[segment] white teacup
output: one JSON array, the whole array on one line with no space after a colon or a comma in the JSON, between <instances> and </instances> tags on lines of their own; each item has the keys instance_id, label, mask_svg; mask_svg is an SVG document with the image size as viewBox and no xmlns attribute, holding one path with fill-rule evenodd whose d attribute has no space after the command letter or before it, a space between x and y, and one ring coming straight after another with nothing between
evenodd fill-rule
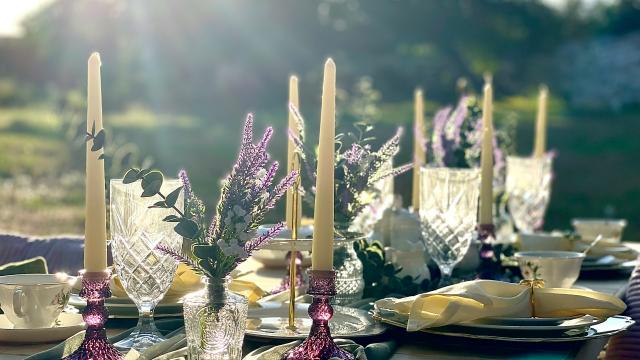
<instances>
[{"instance_id":1,"label":"white teacup","mask_svg":"<svg viewBox=\"0 0 640 360\"><path fill-rule=\"evenodd\" d=\"M72 286L75 279L64 274L24 274L18 275L0 276L0 307L15 328L46 328L52 326L68 302Z\"/></svg>"},{"instance_id":2,"label":"white teacup","mask_svg":"<svg viewBox=\"0 0 640 360\"><path fill-rule=\"evenodd\" d=\"M517 260L522 274L524 278L529 280L536 279L542 279L545 283L545 287L562 288L571 288L577 279L579 275L582 263L585 256L584 253L567 251L525 251L514 254Z\"/></svg>"}]
</instances>

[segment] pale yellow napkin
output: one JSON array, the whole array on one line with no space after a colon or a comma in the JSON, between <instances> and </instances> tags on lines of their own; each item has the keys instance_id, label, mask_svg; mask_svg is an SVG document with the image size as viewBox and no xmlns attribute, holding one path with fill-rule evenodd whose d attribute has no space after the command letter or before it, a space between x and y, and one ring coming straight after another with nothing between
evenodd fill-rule
<instances>
[{"instance_id":1,"label":"pale yellow napkin","mask_svg":"<svg viewBox=\"0 0 640 360\"><path fill-rule=\"evenodd\" d=\"M196 273L186 265L179 264L174 278L170 288L161 302L174 302L183 296L192 292L197 291L203 288L203 284L201 280L201 276ZM233 279L229 285L229 290L235 293L245 296L251 304L266 295L266 292L252 282L237 279ZM110 287L114 296L124 298L128 297L119 279L116 275L110 283Z\"/></svg>"},{"instance_id":2,"label":"pale yellow napkin","mask_svg":"<svg viewBox=\"0 0 640 360\"><path fill-rule=\"evenodd\" d=\"M407 331L416 331L421 329L461 323L491 317L531 317L530 286L487 280L474 280L453 285L427 293L400 299L388 298L379 300L375 303L376 309L391 311L408 317ZM621 313L627 305L615 296L587 290L552 288L535 289L535 311L537 317L561 317L579 315L589 315L600 318L605 318Z\"/></svg>"}]
</instances>

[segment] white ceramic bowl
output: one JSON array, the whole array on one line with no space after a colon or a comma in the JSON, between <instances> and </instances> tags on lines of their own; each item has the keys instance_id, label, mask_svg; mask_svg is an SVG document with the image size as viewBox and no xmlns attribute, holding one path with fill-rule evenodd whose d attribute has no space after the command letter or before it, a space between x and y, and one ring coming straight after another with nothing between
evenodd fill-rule
<instances>
[{"instance_id":1,"label":"white ceramic bowl","mask_svg":"<svg viewBox=\"0 0 640 360\"><path fill-rule=\"evenodd\" d=\"M576 232L580 235L582 239L589 242L595 239L600 234L603 236L602 243L620 243L623 231L627 224L627 221L623 219L573 219L572 224Z\"/></svg>"},{"instance_id":2,"label":"white ceramic bowl","mask_svg":"<svg viewBox=\"0 0 640 360\"><path fill-rule=\"evenodd\" d=\"M577 279L579 275L582 263L585 256L583 253L567 251L525 251L514 254L517 260L524 279L543 279L545 283L545 287L552 288L571 288Z\"/></svg>"},{"instance_id":3,"label":"white ceramic bowl","mask_svg":"<svg viewBox=\"0 0 640 360\"><path fill-rule=\"evenodd\" d=\"M569 251L573 250L571 239L559 234L539 233L519 233L520 251Z\"/></svg>"}]
</instances>

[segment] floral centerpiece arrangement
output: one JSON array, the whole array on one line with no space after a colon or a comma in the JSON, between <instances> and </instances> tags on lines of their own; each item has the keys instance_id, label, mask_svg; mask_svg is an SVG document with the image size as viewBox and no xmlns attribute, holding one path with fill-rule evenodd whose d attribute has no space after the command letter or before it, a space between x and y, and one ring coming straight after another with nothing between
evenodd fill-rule
<instances>
[{"instance_id":1,"label":"floral centerpiece arrangement","mask_svg":"<svg viewBox=\"0 0 640 360\"><path fill-rule=\"evenodd\" d=\"M471 168L480 166L482 137L482 111L476 98L472 96L462 96L455 108L450 106L439 109L434 115L430 154L432 154L432 161L435 165L445 167ZM515 124L515 119L507 119L502 126L494 130L494 188L500 189L504 187L505 176L506 154L514 152Z\"/></svg>"},{"instance_id":2,"label":"floral centerpiece arrangement","mask_svg":"<svg viewBox=\"0 0 640 360\"><path fill-rule=\"evenodd\" d=\"M195 195L185 171L180 171L179 176L183 183L182 187L168 194L164 194L160 191L163 180L162 172L143 169L131 169L126 173L123 183L131 183L141 180L142 198L158 195L163 199L155 203L152 207L173 209L176 213L165 217L163 221L175 223L174 230L192 243L189 252L179 253L163 247L158 247L159 251L170 255L204 276L206 287L202 292L191 294L184 299L184 313L189 352L201 360L214 356L236 358L240 357L247 313L247 300L228 291L229 274L252 253L278 234L285 227L282 222L275 225L266 233L258 235L256 230L268 212L293 184L298 175L295 171L290 173L274 186L278 165L277 161L272 163L266 149L274 131L269 127L259 142L253 143L253 116L249 113L244 126L239 154L236 163L223 182L220 198L211 221L207 223L205 204ZM183 210L175 206L181 191L184 191L185 205Z\"/></svg>"},{"instance_id":3,"label":"floral centerpiece arrangement","mask_svg":"<svg viewBox=\"0 0 640 360\"><path fill-rule=\"evenodd\" d=\"M375 185L384 179L402 174L412 168L412 164L408 164L395 168L391 166L393 159L400 149L399 143L402 135L402 129L398 129L395 135L382 145L378 150L374 150L371 143L376 138L369 136L374 126L364 123L354 123L356 131L336 135L336 142L339 148L336 152L335 167L335 191L334 216L337 230L343 230L356 218L361 211L379 195L380 191ZM302 176L302 186L305 193L304 199L312 204L314 200L316 176L315 172L317 159L314 151L305 142L305 121L295 107L290 108L297 121L298 129L298 136L290 134L302 161L306 176Z\"/></svg>"},{"instance_id":4,"label":"floral centerpiece arrangement","mask_svg":"<svg viewBox=\"0 0 640 360\"><path fill-rule=\"evenodd\" d=\"M446 167L471 168L480 166L483 127L482 120L482 111L476 98L472 96L463 96L455 108L450 106L438 110L434 117L431 145L432 162L437 166ZM494 175L494 196L498 210L497 217L494 221L499 228L504 218L510 218L506 213L506 196L504 192L506 171L506 154L513 152L514 145L515 121L505 121L502 128L495 128L493 141ZM494 244L491 249L487 249L486 243L481 251L481 264L478 270L481 276L491 278L500 278L504 277L501 264L502 245Z\"/></svg>"},{"instance_id":5,"label":"floral centerpiece arrangement","mask_svg":"<svg viewBox=\"0 0 640 360\"><path fill-rule=\"evenodd\" d=\"M345 240L336 246L334 253L334 268L337 276L336 285L337 293L335 300L337 304L347 304L361 299L365 288L365 282L363 276L363 265L354 247L356 240L363 237L363 229L355 225L354 221L363 211L368 206L378 199L381 194L379 182L402 173L410 169L412 164L393 168L392 163L393 158L399 151L399 143L402 133L401 129L390 139L375 151L370 143L375 139L370 136L373 126L362 123L355 123L355 132L336 135L336 141L338 148L335 154L334 193L334 209L335 229ZM305 171L301 184L305 194L304 199L312 204L315 200L316 166L317 159L314 151L305 142L305 122L295 107L290 108L297 122L298 129L297 136L292 132L290 136L295 145Z\"/></svg>"}]
</instances>

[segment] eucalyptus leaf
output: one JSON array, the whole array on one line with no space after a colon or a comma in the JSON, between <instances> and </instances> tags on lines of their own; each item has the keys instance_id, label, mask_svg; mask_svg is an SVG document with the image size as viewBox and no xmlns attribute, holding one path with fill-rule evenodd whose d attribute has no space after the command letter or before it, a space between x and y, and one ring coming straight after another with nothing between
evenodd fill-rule
<instances>
[{"instance_id":1,"label":"eucalyptus leaf","mask_svg":"<svg viewBox=\"0 0 640 360\"><path fill-rule=\"evenodd\" d=\"M163 201L159 201L148 207L151 208L169 208L169 206L165 203L164 199Z\"/></svg>"},{"instance_id":2,"label":"eucalyptus leaf","mask_svg":"<svg viewBox=\"0 0 640 360\"><path fill-rule=\"evenodd\" d=\"M199 258L215 258L217 253L216 246L214 245L210 245L206 244L208 245L193 245L192 250L194 255Z\"/></svg>"},{"instance_id":3,"label":"eucalyptus leaf","mask_svg":"<svg viewBox=\"0 0 640 360\"><path fill-rule=\"evenodd\" d=\"M148 169L143 168L139 170L138 179L142 179L148 174L152 171L149 169Z\"/></svg>"},{"instance_id":4,"label":"eucalyptus leaf","mask_svg":"<svg viewBox=\"0 0 640 360\"><path fill-rule=\"evenodd\" d=\"M163 181L163 175L158 171L151 171L142 178L142 183L141 185L143 189L142 197L148 197L156 195L160 191Z\"/></svg>"},{"instance_id":5,"label":"eucalyptus leaf","mask_svg":"<svg viewBox=\"0 0 640 360\"><path fill-rule=\"evenodd\" d=\"M163 217L163 221L168 222L180 222L182 218L178 216L171 214L173 215L169 215L164 218Z\"/></svg>"},{"instance_id":6,"label":"eucalyptus leaf","mask_svg":"<svg viewBox=\"0 0 640 360\"><path fill-rule=\"evenodd\" d=\"M176 225L173 230L178 234L188 239L194 239L197 235L199 231L198 225L193 220L182 218ZM195 251L194 254L195 256Z\"/></svg>"},{"instance_id":7,"label":"eucalyptus leaf","mask_svg":"<svg viewBox=\"0 0 640 360\"><path fill-rule=\"evenodd\" d=\"M165 203L170 207L176 206L175 205L178 199L183 186L180 186L167 195L165 199Z\"/></svg>"},{"instance_id":8,"label":"eucalyptus leaf","mask_svg":"<svg viewBox=\"0 0 640 360\"><path fill-rule=\"evenodd\" d=\"M140 170L136 168L130 168L125 174L123 178L123 184L128 184L136 182L139 178L138 177Z\"/></svg>"},{"instance_id":9,"label":"eucalyptus leaf","mask_svg":"<svg viewBox=\"0 0 640 360\"><path fill-rule=\"evenodd\" d=\"M94 137L93 140L93 144L91 148L91 151L97 151L103 148L104 146L105 138L105 134L104 130L100 130Z\"/></svg>"}]
</instances>

